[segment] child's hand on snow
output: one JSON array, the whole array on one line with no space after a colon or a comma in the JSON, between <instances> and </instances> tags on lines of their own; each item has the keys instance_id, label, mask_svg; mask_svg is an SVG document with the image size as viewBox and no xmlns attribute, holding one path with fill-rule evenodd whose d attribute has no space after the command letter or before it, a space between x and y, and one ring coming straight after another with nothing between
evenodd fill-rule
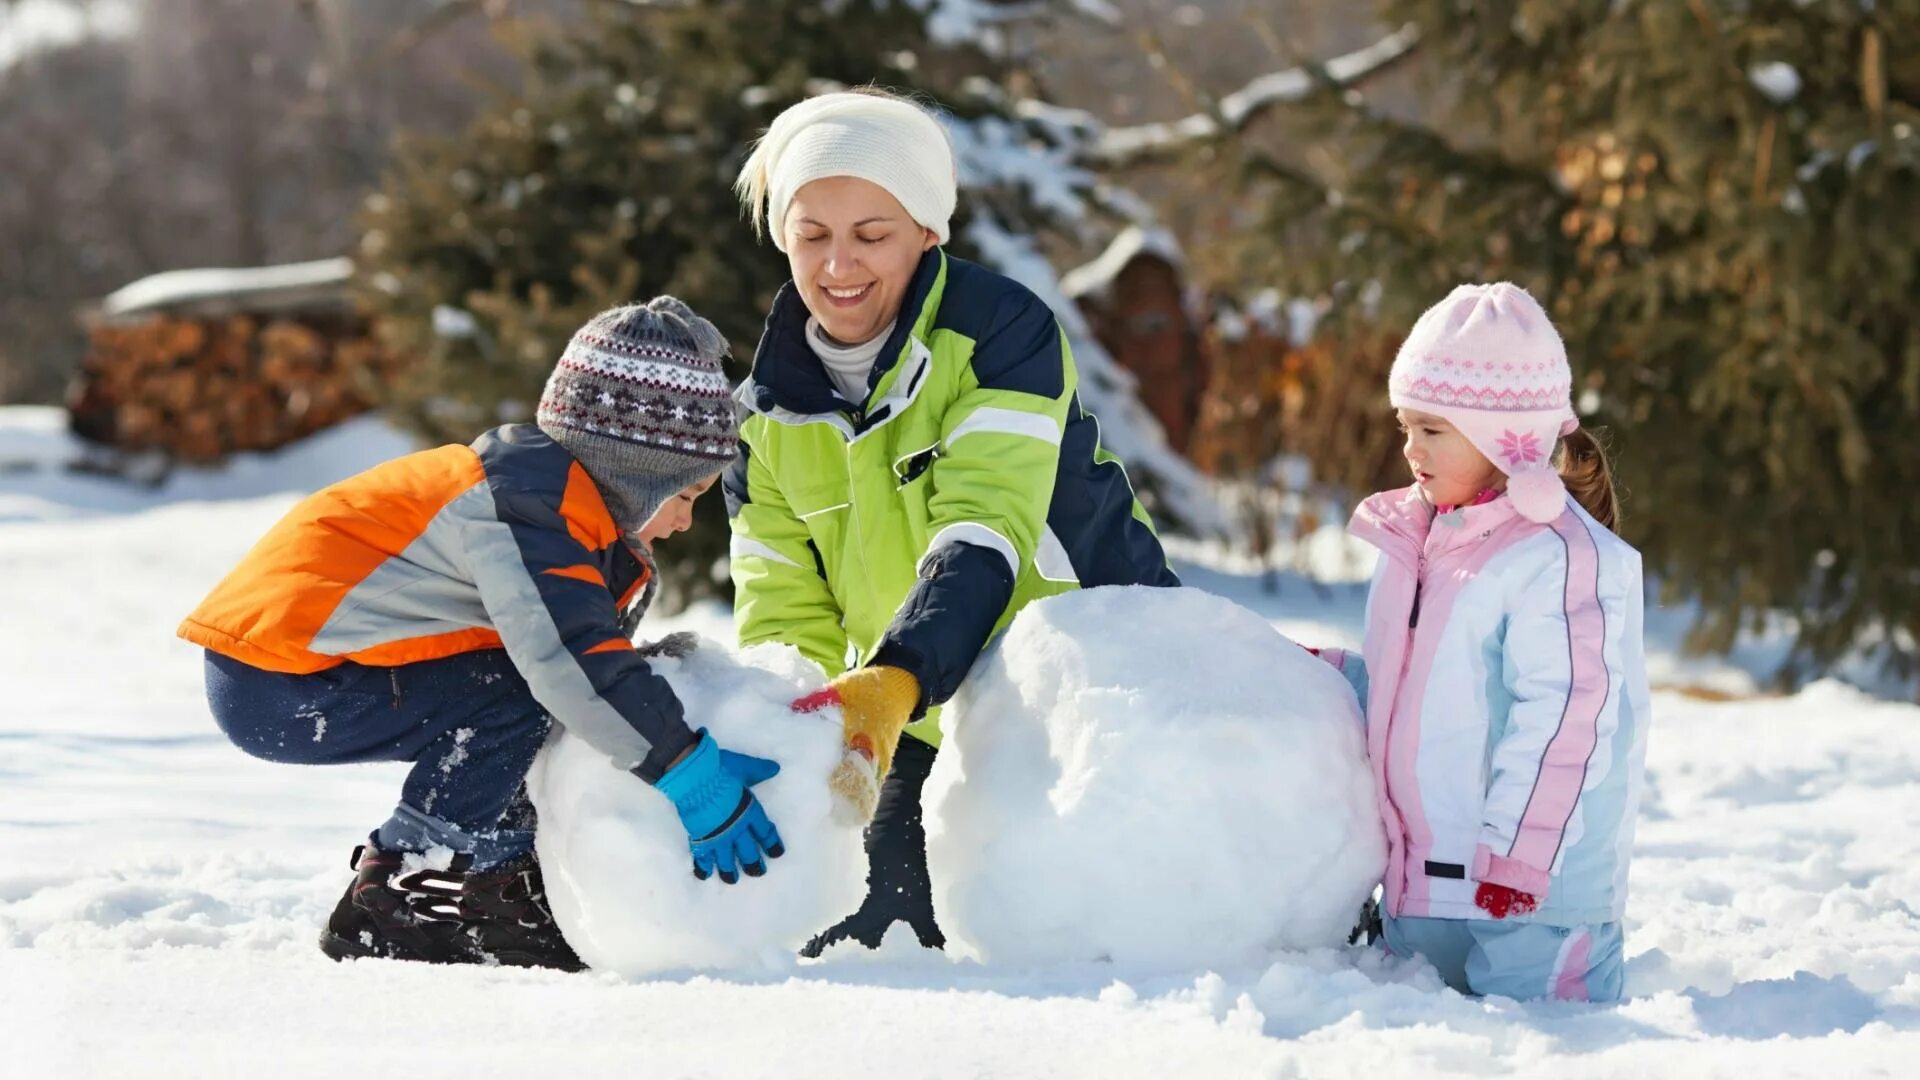
<instances>
[{"instance_id":1,"label":"child's hand on snow","mask_svg":"<svg viewBox=\"0 0 1920 1080\"><path fill-rule=\"evenodd\" d=\"M1306 652L1329 665L1344 674L1344 663L1348 655L1347 650L1340 648L1326 648L1309 646L1295 642Z\"/></svg>"},{"instance_id":2,"label":"child's hand on snow","mask_svg":"<svg viewBox=\"0 0 1920 1080\"><path fill-rule=\"evenodd\" d=\"M678 631L654 641L644 643L635 650L644 658L685 658L697 649L699 641L698 635L690 631Z\"/></svg>"},{"instance_id":3,"label":"child's hand on snow","mask_svg":"<svg viewBox=\"0 0 1920 1080\"><path fill-rule=\"evenodd\" d=\"M734 884L742 872L751 878L765 875L768 860L785 854L780 835L750 788L778 774L778 762L722 750L703 728L693 749L667 771L654 786L672 801L688 835L694 875L703 881L717 872L724 883Z\"/></svg>"},{"instance_id":4,"label":"child's hand on snow","mask_svg":"<svg viewBox=\"0 0 1920 1080\"><path fill-rule=\"evenodd\" d=\"M1505 886L1488 882L1481 882L1476 892L1474 904L1497 920L1512 916L1523 916L1533 913L1539 906L1539 899L1534 895Z\"/></svg>"}]
</instances>

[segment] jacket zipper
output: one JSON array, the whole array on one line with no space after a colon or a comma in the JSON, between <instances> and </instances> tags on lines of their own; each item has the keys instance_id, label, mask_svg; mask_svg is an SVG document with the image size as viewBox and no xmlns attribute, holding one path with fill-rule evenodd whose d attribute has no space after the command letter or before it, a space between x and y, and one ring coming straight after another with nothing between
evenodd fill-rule
<instances>
[{"instance_id":1,"label":"jacket zipper","mask_svg":"<svg viewBox=\"0 0 1920 1080\"><path fill-rule=\"evenodd\" d=\"M1418 624L1424 585L1424 579L1427 568L1427 558L1423 549L1417 557L1416 574L1416 585L1408 622L1409 629L1416 628Z\"/></svg>"},{"instance_id":2,"label":"jacket zipper","mask_svg":"<svg viewBox=\"0 0 1920 1080\"><path fill-rule=\"evenodd\" d=\"M876 609L881 607L872 575L865 563L865 540L859 507L858 489L853 460L854 447L852 438L848 438L843 446L847 483L847 497L854 552L861 562L859 577L866 584L870 607ZM857 662L865 662L866 656L859 656Z\"/></svg>"},{"instance_id":3,"label":"jacket zipper","mask_svg":"<svg viewBox=\"0 0 1920 1080\"><path fill-rule=\"evenodd\" d=\"M1394 717L1411 665L1414 643L1410 634L1401 661L1399 675L1395 685L1393 698L1389 702L1388 734L1386 738L1388 762L1392 761L1396 745L1393 737L1395 730ZM1409 630L1416 628L1418 624L1427 561L1424 549L1418 553L1416 564L1416 585L1408 621ZM1397 816L1403 844L1410 851L1411 839L1404 813L1389 790L1387 800ZM1411 883L1411 858L1403 864L1400 896L1402 900ZM1398 915L1399 911L1392 911L1388 914Z\"/></svg>"}]
</instances>

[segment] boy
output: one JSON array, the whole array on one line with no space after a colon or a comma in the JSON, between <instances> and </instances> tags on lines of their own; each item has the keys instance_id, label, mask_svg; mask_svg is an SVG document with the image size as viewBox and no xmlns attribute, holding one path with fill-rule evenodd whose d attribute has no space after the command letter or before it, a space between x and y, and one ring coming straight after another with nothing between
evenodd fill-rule
<instances>
[{"instance_id":1,"label":"boy","mask_svg":"<svg viewBox=\"0 0 1920 1080\"><path fill-rule=\"evenodd\" d=\"M676 299L662 298L601 313L574 335L544 390L534 424L505 425L474 441L406 455L320 491L292 509L180 626L179 635L205 648L208 696L215 720L238 747L266 760L306 764L399 760L415 762L394 813L352 856L356 875L320 938L328 956L583 968L554 925L533 851L533 813L522 782L553 721L559 722L672 799L687 830L696 876L758 876L784 848L750 788L778 771L775 762L722 752L704 732L690 731L676 697L629 640L653 592L652 544L689 526L692 504L731 458L737 433L720 332Z\"/></svg>"}]
</instances>

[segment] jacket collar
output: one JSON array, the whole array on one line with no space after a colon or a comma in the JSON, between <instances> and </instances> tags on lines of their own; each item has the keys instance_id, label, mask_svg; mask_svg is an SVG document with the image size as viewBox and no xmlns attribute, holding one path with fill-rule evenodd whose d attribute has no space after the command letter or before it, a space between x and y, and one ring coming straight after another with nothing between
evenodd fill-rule
<instances>
[{"instance_id":1,"label":"jacket collar","mask_svg":"<svg viewBox=\"0 0 1920 1080\"><path fill-rule=\"evenodd\" d=\"M1506 493L1483 504L1457 508L1440 515L1417 485L1377 494L1363 501L1356 509L1349 525L1350 534L1378 548L1384 553L1413 566L1477 544L1519 517L1516 509Z\"/></svg>"},{"instance_id":2,"label":"jacket collar","mask_svg":"<svg viewBox=\"0 0 1920 1080\"><path fill-rule=\"evenodd\" d=\"M757 412L772 413L778 411L805 416L836 414L852 408L858 428L865 402L846 402L835 390L825 368L807 342L806 324L810 314L791 279L777 293L756 351L751 372L739 395L743 404ZM911 278L893 330L877 355L868 379L868 396L898 363L917 327L946 263L944 251L937 246L924 253Z\"/></svg>"}]
</instances>

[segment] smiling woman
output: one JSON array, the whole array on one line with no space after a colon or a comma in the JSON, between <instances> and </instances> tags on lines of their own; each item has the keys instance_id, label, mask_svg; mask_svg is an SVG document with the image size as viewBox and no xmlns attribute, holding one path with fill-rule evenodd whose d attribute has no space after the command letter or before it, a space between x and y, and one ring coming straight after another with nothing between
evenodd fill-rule
<instances>
[{"instance_id":1,"label":"smiling woman","mask_svg":"<svg viewBox=\"0 0 1920 1080\"><path fill-rule=\"evenodd\" d=\"M898 200L883 188L862 178L835 176L812 181L795 196L783 231L797 286L816 323L834 344L856 345L872 340L891 327L891 318L899 309L904 290L923 253L939 242L936 233L915 222Z\"/></svg>"},{"instance_id":2,"label":"smiling woman","mask_svg":"<svg viewBox=\"0 0 1920 1080\"><path fill-rule=\"evenodd\" d=\"M810 956L847 937L875 947L892 922L907 921L925 946L944 941L933 917L918 800L940 739L936 708L956 691L991 636L1030 600L1091 585L1178 583L1118 460L1101 448L1096 420L1080 406L1073 357L1051 310L1012 280L944 253L957 194L952 150L939 120L911 102L872 90L824 95L795 105L774 120L735 184L753 224L787 254L793 280L776 298L741 400L747 410L734 463L722 479L732 521L732 571L741 644L778 641L794 645L836 678L797 707L839 707L850 759L834 783L853 812L868 816L869 895L859 911L808 944Z\"/></svg>"},{"instance_id":3,"label":"smiling woman","mask_svg":"<svg viewBox=\"0 0 1920 1080\"><path fill-rule=\"evenodd\" d=\"M891 332L909 282L924 253L938 243L937 234L916 222L894 196L873 182L855 177L833 176L812 181L795 194L783 232L797 290L809 312L809 342L843 397L853 401L863 397L864 382L885 337Z\"/></svg>"}]
</instances>

